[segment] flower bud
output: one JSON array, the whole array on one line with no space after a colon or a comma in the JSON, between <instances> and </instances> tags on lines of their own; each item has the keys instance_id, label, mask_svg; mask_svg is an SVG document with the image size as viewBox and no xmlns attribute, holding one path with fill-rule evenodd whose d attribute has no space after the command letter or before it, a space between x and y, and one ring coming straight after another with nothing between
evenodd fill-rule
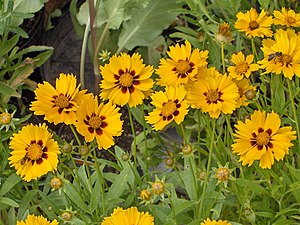
<instances>
[{"instance_id":1,"label":"flower bud","mask_svg":"<svg viewBox=\"0 0 300 225\"><path fill-rule=\"evenodd\" d=\"M224 167L225 168L220 168L216 169L216 178L221 182L223 182L229 180L230 172L230 170L229 169Z\"/></svg>"},{"instance_id":2,"label":"flower bud","mask_svg":"<svg viewBox=\"0 0 300 225\"><path fill-rule=\"evenodd\" d=\"M54 189L58 189L61 188L62 184L63 184L61 179L59 177L55 177L53 178L52 178L50 182L50 186Z\"/></svg>"},{"instance_id":3,"label":"flower bud","mask_svg":"<svg viewBox=\"0 0 300 225\"><path fill-rule=\"evenodd\" d=\"M151 196L151 192L147 189L142 189L144 190L141 190L140 194L140 198L146 201L150 200Z\"/></svg>"},{"instance_id":4,"label":"flower bud","mask_svg":"<svg viewBox=\"0 0 300 225\"><path fill-rule=\"evenodd\" d=\"M11 122L12 118L11 114L6 112L4 112L0 114L0 124L9 124Z\"/></svg>"},{"instance_id":5,"label":"flower bud","mask_svg":"<svg viewBox=\"0 0 300 225\"><path fill-rule=\"evenodd\" d=\"M246 99L251 100L255 97L255 93L256 94L254 90L248 90L245 94Z\"/></svg>"},{"instance_id":6,"label":"flower bud","mask_svg":"<svg viewBox=\"0 0 300 225\"><path fill-rule=\"evenodd\" d=\"M89 154L90 150L88 147L89 146L83 145L82 144L79 148L79 152L81 156L85 157L86 156Z\"/></svg>"},{"instance_id":7,"label":"flower bud","mask_svg":"<svg viewBox=\"0 0 300 225\"><path fill-rule=\"evenodd\" d=\"M127 153L122 154L122 157L121 157L124 162L128 161L130 159L130 155Z\"/></svg>"},{"instance_id":8,"label":"flower bud","mask_svg":"<svg viewBox=\"0 0 300 225\"><path fill-rule=\"evenodd\" d=\"M73 215L72 213L68 211L64 211L61 215L61 218L65 221L70 221L72 219Z\"/></svg>"},{"instance_id":9,"label":"flower bud","mask_svg":"<svg viewBox=\"0 0 300 225\"><path fill-rule=\"evenodd\" d=\"M193 151L193 149L191 145L189 144L185 144L182 148L182 152L184 155L188 155L192 153Z\"/></svg>"},{"instance_id":10,"label":"flower bud","mask_svg":"<svg viewBox=\"0 0 300 225\"><path fill-rule=\"evenodd\" d=\"M167 167L173 167L174 163L174 159L172 158L167 158L166 160L165 158L165 163Z\"/></svg>"},{"instance_id":11,"label":"flower bud","mask_svg":"<svg viewBox=\"0 0 300 225\"><path fill-rule=\"evenodd\" d=\"M70 154L72 152L73 148L73 146L71 144L67 143L65 143L62 147L62 149L61 149L63 153L68 154Z\"/></svg>"},{"instance_id":12,"label":"flower bud","mask_svg":"<svg viewBox=\"0 0 300 225\"><path fill-rule=\"evenodd\" d=\"M200 171L198 175L198 177L201 181L205 181L207 175L206 171Z\"/></svg>"},{"instance_id":13,"label":"flower bud","mask_svg":"<svg viewBox=\"0 0 300 225\"><path fill-rule=\"evenodd\" d=\"M162 182L158 181L157 181L153 183L152 186L152 192L157 195L159 195L163 193L164 191L164 184Z\"/></svg>"}]
</instances>

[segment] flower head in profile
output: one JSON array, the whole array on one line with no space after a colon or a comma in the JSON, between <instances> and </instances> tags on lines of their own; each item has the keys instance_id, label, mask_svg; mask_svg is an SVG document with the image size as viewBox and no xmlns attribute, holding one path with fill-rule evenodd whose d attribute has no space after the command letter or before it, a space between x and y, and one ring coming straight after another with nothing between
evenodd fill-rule
<instances>
[{"instance_id":1,"label":"flower head in profile","mask_svg":"<svg viewBox=\"0 0 300 225\"><path fill-rule=\"evenodd\" d=\"M97 97L91 95L87 96L79 107L76 115L77 117L77 121L75 124L77 131L84 137L86 142L90 142L96 139L99 149L107 149L114 145L114 136L120 136L123 130L122 129L123 122L120 118L119 108L118 108L110 102L106 103L107 104L102 103L99 105Z\"/></svg>"},{"instance_id":2,"label":"flower head in profile","mask_svg":"<svg viewBox=\"0 0 300 225\"><path fill-rule=\"evenodd\" d=\"M194 82L193 86L190 90L187 95L187 99L193 108L198 108L205 112L209 113L210 117L214 118L218 118L222 111L225 114L232 113L237 107L237 100L239 96L238 88L231 78L226 75L219 75L217 76L212 76L205 79L201 79L195 82Z\"/></svg>"},{"instance_id":3,"label":"flower head in profile","mask_svg":"<svg viewBox=\"0 0 300 225\"><path fill-rule=\"evenodd\" d=\"M161 91L155 92L151 97L152 100L151 103L156 108L145 117L147 122L153 125L154 130L162 130L163 128L174 120L178 125L183 121L185 116L188 112L188 103L185 99L186 91L183 85L177 86L171 86L167 87L165 92Z\"/></svg>"},{"instance_id":4,"label":"flower head in profile","mask_svg":"<svg viewBox=\"0 0 300 225\"><path fill-rule=\"evenodd\" d=\"M229 74L231 77L237 79L235 80L240 80L244 78L249 78L252 72L256 71L259 69L259 65L254 63L253 64L254 56L251 54L245 57L245 55L241 52L237 52L237 53L232 55L231 60L234 65L233 66L229 66L227 70L228 70Z\"/></svg>"},{"instance_id":5,"label":"flower head in profile","mask_svg":"<svg viewBox=\"0 0 300 225\"><path fill-rule=\"evenodd\" d=\"M133 225L131 224L138 225L154 225L154 218L147 212L139 212L137 208L133 207L125 209L118 207L119 208L115 208L113 212L109 217L105 217L103 223L102 221L101 225Z\"/></svg>"},{"instance_id":6,"label":"flower head in profile","mask_svg":"<svg viewBox=\"0 0 300 225\"><path fill-rule=\"evenodd\" d=\"M201 51L197 49L192 50L191 44L187 41L184 42L186 43L181 45L177 44L174 46L170 46L170 50L166 52L171 59L161 59L160 64L156 72L160 76L156 84L163 86L169 86L171 85L176 86L182 84L186 84L190 78L192 81L197 73L197 67L207 65L208 51Z\"/></svg>"},{"instance_id":7,"label":"flower head in profile","mask_svg":"<svg viewBox=\"0 0 300 225\"><path fill-rule=\"evenodd\" d=\"M232 39L232 34L230 26L228 23L224 22L225 23L219 24L218 29L218 31L216 35L216 38L219 42L224 43L229 43L231 42L233 38Z\"/></svg>"},{"instance_id":8,"label":"flower head in profile","mask_svg":"<svg viewBox=\"0 0 300 225\"><path fill-rule=\"evenodd\" d=\"M58 143L52 138L52 134L47 130L47 126L45 124L35 125L30 124L23 127L18 133L14 134L11 140L10 145L11 150L11 155L8 159L11 166L15 168L17 174L21 176L24 180L28 182L32 180L32 179L36 179L46 174L50 171L53 171L57 169L58 159L58 154L60 154Z\"/></svg>"},{"instance_id":9,"label":"flower head in profile","mask_svg":"<svg viewBox=\"0 0 300 225\"><path fill-rule=\"evenodd\" d=\"M238 87L239 97L237 100L237 107L245 106L249 105L250 101L246 101L252 99L255 97L255 93L256 87L252 85L249 79L245 78L241 80L233 80L237 86ZM252 93L252 97L251 95L250 93Z\"/></svg>"},{"instance_id":10,"label":"flower head in profile","mask_svg":"<svg viewBox=\"0 0 300 225\"><path fill-rule=\"evenodd\" d=\"M300 27L300 14L295 12L293 9L287 9L284 7L280 10L282 11L276 10L274 10L273 14L275 18L273 19L273 23L276 25L282 25L288 27Z\"/></svg>"},{"instance_id":11,"label":"flower head in profile","mask_svg":"<svg viewBox=\"0 0 300 225\"><path fill-rule=\"evenodd\" d=\"M245 13L240 12L236 15L237 19L235 23L235 28L239 30L240 31L245 32L246 36L250 38L255 37L262 37L266 36L267 37L272 36L271 26L273 21L271 16L267 16L266 12L263 9L258 15L258 13L255 8L251 8L250 10Z\"/></svg>"},{"instance_id":12,"label":"flower head in profile","mask_svg":"<svg viewBox=\"0 0 300 225\"><path fill-rule=\"evenodd\" d=\"M284 155L288 154L289 147L291 147L294 145L290 142L296 139L296 132L292 131L292 127L288 126L280 127L281 123L279 115L273 112L271 113L267 113L264 111L254 111L250 119L248 119L244 122L239 121L237 125L235 125L236 129L234 144L232 144L233 153L239 154L242 165L247 165L251 166L255 160L259 160L260 162L259 166L262 168L270 168L274 163L274 159L278 161L283 159Z\"/></svg>"},{"instance_id":13,"label":"flower head in profile","mask_svg":"<svg viewBox=\"0 0 300 225\"><path fill-rule=\"evenodd\" d=\"M275 34L274 39L267 39L263 40L263 47L261 48L264 54L264 58L257 63L261 64L261 68L267 70L263 73L268 73L283 74L287 79L292 79L294 75L300 77L300 36L295 33L295 31L290 29L286 30L279 29Z\"/></svg>"},{"instance_id":14,"label":"flower head in profile","mask_svg":"<svg viewBox=\"0 0 300 225\"><path fill-rule=\"evenodd\" d=\"M46 117L44 119L55 124L61 123L70 124L74 124L76 119L75 114L82 99L86 92L86 90L79 91L80 85L76 86L77 79L75 75L69 74L62 74L56 80L56 84L55 88L48 82L44 81L44 84L38 84L38 88L34 91L36 96L36 101L32 102L30 110L34 111L34 115L43 115Z\"/></svg>"},{"instance_id":15,"label":"flower head in profile","mask_svg":"<svg viewBox=\"0 0 300 225\"><path fill-rule=\"evenodd\" d=\"M48 221L47 219L42 216L28 215L27 219L25 221L21 220L23 221L17 221L16 225L57 225L59 224L57 220L53 220L52 222Z\"/></svg>"},{"instance_id":16,"label":"flower head in profile","mask_svg":"<svg viewBox=\"0 0 300 225\"><path fill-rule=\"evenodd\" d=\"M231 225L231 223L230 223L225 220L216 220L218 221L214 220L210 220L208 217L207 219L203 221L200 225Z\"/></svg>"},{"instance_id":17,"label":"flower head in profile","mask_svg":"<svg viewBox=\"0 0 300 225\"><path fill-rule=\"evenodd\" d=\"M151 77L153 70L153 66L145 66L141 57L137 52L131 56L123 52L119 57L115 55L110 58L109 63L104 65L105 66L100 66L100 71L102 75L103 79L100 85L101 91L100 97L105 100L109 99L113 103L122 106L126 104L130 107L134 107L138 105L143 103L143 99L145 99L149 94L154 83Z\"/></svg>"}]
</instances>

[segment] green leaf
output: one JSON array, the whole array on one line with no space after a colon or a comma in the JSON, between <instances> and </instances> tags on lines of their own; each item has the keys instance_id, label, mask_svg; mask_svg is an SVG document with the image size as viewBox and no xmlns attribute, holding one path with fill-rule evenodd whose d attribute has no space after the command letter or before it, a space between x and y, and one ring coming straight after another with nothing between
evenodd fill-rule
<instances>
[{"instance_id":1,"label":"green leaf","mask_svg":"<svg viewBox=\"0 0 300 225\"><path fill-rule=\"evenodd\" d=\"M21 181L21 177L14 173L10 175L5 181L0 190L0 196L4 196L7 193L17 184Z\"/></svg>"},{"instance_id":2,"label":"green leaf","mask_svg":"<svg viewBox=\"0 0 300 225\"><path fill-rule=\"evenodd\" d=\"M179 4L173 0L163 0L165 1L157 0L151 0L147 7L133 11L134 16L130 20L123 23L123 28L120 34L118 42L119 49L118 52L122 51L124 47L125 49L132 50L136 46L147 46L151 43L161 34L162 30L168 27L170 23L174 20L177 14L171 11L181 7L181 4Z\"/></svg>"},{"instance_id":3,"label":"green leaf","mask_svg":"<svg viewBox=\"0 0 300 225\"><path fill-rule=\"evenodd\" d=\"M70 183L68 183L64 185L66 190L66 194L69 199L80 209L85 210L83 211L89 212L89 209L88 209L86 204L82 198L82 196L80 192Z\"/></svg>"},{"instance_id":4,"label":"green leaf","mask_svg":"<svg viewBox=\"0 0 300 225\"><path fill-rule=\"evenodd\" d=\"M37 194L37 190L31 190L26 193L22 199L22 201L21 201L17 216L17 220L19 220L23 219L24 215L28 209L31 204L31 202L36 195Z\"/></svg>"},{"instance_id":5,"label":"green leaf","mask_svg":"<svg viewBox=\"0 0 300 225\"><path fill-rule=\"evenodd\" d=\"M6 206L19 207L18 203L13 200L9 198L4 197L0 197L0 205L3 204L8 205Z\"/></svg>"},{"instance_id":6,"label":"green leaf","mask_svg":"<svg viewBox=\"0 0 300 225\"><path fill-rule=\"evenodd\" d=\"M3 82L0 82L0 94L1 94L7 98L9 98L13 96L14 97L20 98L21 96L15 89L10 87L10 86Z\"/></svg>"},{"instance_id":7,"label":"green leaf","mask_svg":"<svg viewBox=\"0 0 300 225\"><path fill-rule=\"evenodd\" d=\"M19 39L20 38L16 35L14 36L10 39L4 42L0 43L0 57L2 57L2 56L10 51L11 51L12 47L13 49L17 43Z\"/></svg>"}]
</instances>

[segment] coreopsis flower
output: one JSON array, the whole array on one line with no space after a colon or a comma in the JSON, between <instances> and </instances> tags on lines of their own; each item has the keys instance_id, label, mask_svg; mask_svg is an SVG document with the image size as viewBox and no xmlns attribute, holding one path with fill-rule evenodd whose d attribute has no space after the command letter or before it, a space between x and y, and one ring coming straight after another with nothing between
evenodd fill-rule
<instances>
[{"instance_id":1,"label":"coreopsis flower","mask_svg":"<svg viewBox=\"0 0 300 225\"><path fill-rule=\"evenodd\" d=\"M246 36L250 38L255 37L262 37L266 36L267 37L272 36L271 26L273 21L271 16L267 16L266 12L263 9L258 15L258 13L255 8L251 8L250 10L245 13L240 12L236 15L237 19L235 23L235 28L239 30L240 31L245 32Z\"/></svg>"},{"instance_id":2,"label":"coreopsis flower","mask_svg":"<svg viewBox=\"0 0 300 225\"><path fill-rule=\"evenodd\" d=\"M290 142L296 139L296 132L292 131L292 127L288 126L280 127L281 123L279 115L273 112L271 113L267 113L264 111L254 111L250 118L245 120L245 122L238 121L238 125L235 125L236 129L234 144L232 144L232 148L233 152L240 156L240 160L242 163L242 165L247 165L251 166L255 160L260 160L259 166L262 168L270 168L274 163L274 159L278 161L283 159L283 158L287 153L288 155L289 147L293 147L293 143Z\"/></svg>"},{"instance_id":3,"label":"coreopsis flower","mask_svg":"<svg viewBox=\"0 0 300 225\"><path fill-rule=\"evenodd\" d=\"M34 115L45 115L44 119L55 124L61 123L70 124L74 124L76 120L75 114L81 101L85 95L86 90L79 91L80 85L76 86L77 81L76 77L72 74L65 74L61 73L58 79L56 79L56 83L55 88L48 82L44 81L44 84L38 84L38 88L34 91L36 96L36 101L32 102L30 110L34 111Z\"/></svg>"},{"instance_id":4,"label":"coreopsis flower","mask_svg":"<svg viewBox=\"0 0 300 225\"><path fill-rule=\"evenodd\" d=\"M281 29L276 32L274 36L274 40L272 39L266 39L262 41L263 47L261 47L264 54L264 58L257 63L261 64L261 68L267 70L263 73L268 73L283 74L286 78L292 79L294 75L300 77L300 36L296 34L294 30L289 29L285 31Z\"/></svg>"},{"instance_id":5,"label":"coreopsis flower","mask_svg":"<svg viewBox=\"0 0 300 225\"><path fill-rule=\"evenodd\" d=\"M225 22L221 24L218 27L218 31L216 35L216 38L219 42L224 43L229 43L231 42L233 38L232 39L232 34L230 26L228 23Z\"/></svg>"},{"instance_id":6,"label":"coreopsis flower","mask_svg":"<svg viewBox=\"0 0 300 225\"><path fill-rule=\"evenodd\" d=\"M185 84L185 88L187 91L191 89L193 85L193 83L201 79L206 79L208 77L216 77L221 75L221 73L219 73L215 67L208 67L205 65L203 66L199 66L197 70L197 74L195 75L194 80L189 80L187 84Z\"/></svg>"},{"instance_id":7,"label":"coreopsis flower","mask_svg":"<svg viewBox=\"0 0 300 225\"><path fill-rule=\"evenodd\" d=\"M177 44L174 46L170 46L170 50L166 52L171 59L161 59L160 64L156 72L160 76L156 84L163 86L167 86L171 85L176 86L181 84L185 84L191 79L192 81L197 73L197 67L207 65L208 51L201 51L198 49L194 49L192 52L191 44L187 41L184 42L186 43L181 45Z\"/></svg>"},{"instance_id":8,"label":"coreopsis flower","mask_svg":"<svg viewBox=\"0 0 300 225\"><path fill-rule=\"evenodd\" d=\"M188 103L185 98L186 94L186 91L183 85L179 86L171 86L167 87L165 92L161 91L155 92L151 97L151 104L155 106L155 109L151 112L150 112L148 116L145 116L146 121L153 126L154 130L162 130L166 125L170 123L174 120L178 125L183 121L185 116L188 112Z\"/></svg>"},{"instance_id":9,"label":"coreopsis flower","mask_svg":"<svg viewBox=\"0 0 300 225\"><path fill-rule=\"evenodd\" d=\"M218 76L212 76L205 79L197 80L199 81L194 82L193 86L190 90L187 95L187 99L193 108L197 108L202 110L204 112L208 112L211 118L218 118L222 111L225 114L232 113L237 107L237 100L239 96L238 89L237 85L232 81L232 78L226 75L220 75Z\"/></svg>"},{"instance_id":10,"label":"coreopsis flower","mask_svg":"<svg viewBox=\"0 0 300 225\"><path fill-rule=\"evenodd\" d=\"M210 220L208 217L207 219L203 221L200 225L231 225L231 223L230 223L225 220L216 220L218 221L214 220Z\"/></svg>"},{"instance_id":11,"label":"coreopsis flower","mask_svg":"<svg viewBox=\"0 0 300 225\"><path fill-rule=\"evenodd\" d=\"M103 223L102 221L101 225L121 225L119 224L126 225L133 225L131 224L138 225L154 225L154 218L147 212L139 212L137 208L135 207L124 209L120 207L117 207L109 217L105 217Z\"/></svg>"},{"instance_id":12,"label":"coreopsis flower","mask_svg":"<svg viewBox=\"0 0 300 225\"><path fill-rule=\"evenodd\" d=\"M145 66L141 57L137 52L131 56L123 52L119 57L115 55L110 58L109 63L104 65L105 66L100 66L100 71L102 75L103 79L100 85L101 91L100 97L105 100L109 99L113 103L122 106L126 104L130 107L134 107L142 103L144 99L148 96L154 83L151 77L153 70L153 66Z\"/></svg>"},{"instance_id":13,"label":"coreopsis flower","mask_svg":"<svg viewBox=\"0 0 300 225\"><path fill-rule=\"evenodd\" d=\"M77 122L75 124L77 131L84 137L86 142L90 142L96 139L99 149L107 149L114 145L114 136L120 136L123 130L122 129L123 122L120 118L119 108L114 105L110 102L106 103L107 104L102 103L99 105L97 97L89 95L82 102L78 109L76 114L77 118Z\"/></svg>"},{"instance_id":14,"label":"coreopsis flower","mask_svg":"<svg viewBox=\"0 0 300 225\"><path fill-rule=\"evenodd\" d=\"M295 12L293 9L287 9L284 7L280 10L282 11L276 10L274 10L273 14L275 18L273 19L273 23L276 25L281 25L289 27L300 27L300 14Z\"/></svg>"},{"instance_id":15,"label":"coreopsis flower","mask_svg":"<svg viewBox=\"0 0 300 225\"><path fill-rule=\"evenodd\" d=\"M36 179L46 174L50 171L54 171L57 169L58 161L58 154L60 154L58 143L52 138L52 134L47 130L47 126L45 124L35 125L30 124L23 127L18 133L14 134L11 140L10 145L11 150L11 155L8 159L10 165L16 169L16 173L21 176L24 180L28 182L32 180L32 179Z\"/></svg>"},{"instance_id":16,"label":"coreopsis flower","mask_svg":"<svg viewBox=\"0 0 300 225\"><path fill-rule=\"evenodd\" d=\"M232 55L231 60L234 65L233 66L229 66L227 69L228 72L231 77L237 79L235 80L240 80L244 78L249 78L252 72L256 71L259 69L259 65L254 63L253 64L254 56L251 54L250 54L245 57L245 55L241 52L237 52L237 53Z\"/></svg>"},{"instance_id":17,"label":"coreopsis flower","mask_svg":"<svg viewBox=\"0 0 300 225\"><path fill-rule=\"evenodd\" d=\"M53 220L52 222L48 221L47 219L40 215L41 216L30 215L29 214L27 218L24 222L23 220L21 221L17 221L16 225L57 225L59 224L57 220Z\"/></svg>"},{"instance_id":18,"label":"coreopsis flower","mask_svg":"<svg viewBox=\"0 0 300 225\"><path fill-rule=\"evenodd\" d=\"M245 78L241 80L233 80L237 86L238 87L239 97L237 100L237 107L246 106L251 102L247 101L247 100L252 99L255 97L255 93L256 87L252 85L249 79ZM249 96L250 91L253 91L254 93L254 97L253 95L251 99Z\"/></svg>"}]
</instances>

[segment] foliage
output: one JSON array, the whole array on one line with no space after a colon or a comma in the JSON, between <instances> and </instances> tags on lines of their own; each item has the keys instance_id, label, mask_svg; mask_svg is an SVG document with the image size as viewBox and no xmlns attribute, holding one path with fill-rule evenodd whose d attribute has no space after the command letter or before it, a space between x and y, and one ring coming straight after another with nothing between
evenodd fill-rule
<instances>
[{"instance_id":1,"label":"foliage","mask_svg":"<svg viewBox=\"0 0 300 225\"><path fill-rule=\"evenodd\" d=\"M10 156L9 139L28 121L28 117L14 122L16 128L10 127L8 133L0 129L0 204L1 216L0 223L10 225L27 218L28 214L42 215L51 220L57 219L60 223L79 224L99 224L119 206L125 209L136 205L140 211L149 212L154 218L155 224L172 224L198 225L208 218L212 220L226 220L233 225L270 225L300 224L300 214L299 208L300 200L299 150L300 146L299 121L300 110L296 106L299 102L299 88L300 80L296 68L291 80L276 70L266 74L264 68L251 71L249 82L254 86L246 103L232 112L224 112L214 118L200 108L190 108L182 123L171 122L161 131L154 131L144 118L159 104L152 105L147 99L143 104L133 108L127 107L129 121L124 122L123 126L130 126L133 139L132 144L126 150L116 146L103 151L96 141L87 141L75 130L78 126L69 125L73 136L67 140L52 131L53 137L59 144L61 151L57 170L49 173L37 180L26 182L17 176L7 160ZM258 64L264 57L269 64L283 61L280 54L264 54L266 41L259 37L249 38L243 33L234 28L238 13L248 11L252 7L258 10L269 10L270 14L283 7L292 8L298 13L300 6L296 1L273 1L220 0L216 1L201 0L171 1L147 0L139 1L135 0L117 1L95 1L97 35L98 47L93 49L94 56L106 49L112 53L129 52L142 52L146 64L152 64L156 69L161 58L170 59L183 52L177 51L171 55L165 54L166 50L158 51L157 46L174 45L178 42L189 41L193 47L209 51L207 68L215 67L221 73L230 75L229 66L235 66L231 56L241 50L246 56L253 55L253 63ZM296 132L297 139L290 138L291 143L282 160L276 160L270 169L261 169L258 156L252 165L245 166L239 156L233 153L232 145L238 138L237 131L243 122L247 121L256 109L280 115L281 127L289 127ZM1 107L8 108L11 97L19 98L28 82L28 76L50 56L52 49L44 46L32 46L20 50L17 46L19 35L13 30L2 37L0 44L0 73ZM85 36L88 34L90 16L88 2L83 3L77 13L76 1L72 0L71 7L78 32L87 25ZM217 35L221 33L219 27L224 22L229 23L232 34L227 42L221 41ZM120 78L125 72L117 69L120 63L116 63L109 68L114 72L107 89L112 89L115 79L121 84ZM95 135L102 135L100 127L92 126L86 132L96 131ZM256 148L257 137L254 132L249 141ZM157 82L151 91L164 91ZM31 59L26 58L28 53L40 53ZM90 117L85 115L84 124L88 125ZM284 128L281 134L281 139L289 128ZM286 68L293 63L300 64L299 60L295 62L289 61ZM101 124L106 118L92 121ZM275 141L268 136L263 142ZM274 32L279 26L273 24L271 28ZM44 103L54 104L49 97ZM107 59L100 63L110 63L108 54ZM217 100L208 101L202 104L211 104ZM175 109L180 108L175 99ZM275 120L267 124L273 127ZM257 128L251 125L251 133ZM177 65L169 69L174 72ZM153 80L160 75L153 74ZM128 69L127 73L137 73ZM277 144L284 147L288 143ZM160 115L167 112L162 109ZM85 107L88 114L90 108ZM295 34L295 40L300 37Z\"/></svg>"}]
</instances>

